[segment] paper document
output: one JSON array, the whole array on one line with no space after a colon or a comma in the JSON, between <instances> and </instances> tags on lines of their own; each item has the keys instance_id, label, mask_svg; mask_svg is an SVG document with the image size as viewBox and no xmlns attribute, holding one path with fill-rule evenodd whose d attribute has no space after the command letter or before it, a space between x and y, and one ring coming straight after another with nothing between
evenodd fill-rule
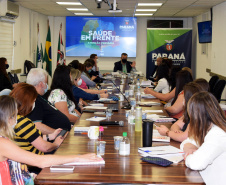
<instances>
[{"instance_id":1,"label":"paper document","mask_svg":"<svg viewBox=\"0 0 226 185\"><path fill-rule=\"evenodd\" d=\"M94 121L98 122L106 119L106 117L99 117L95 116L87 119L86 120L90 121Z\"/></svg>"},{"instance_id":2,"label":"paper document","mask_svg":"<svg viewBox=\"0 0 226 185\"><path fill-rule=\"evenodd\" d=\"M141 153L146 153L150 156L156 156L161 157L163 155L180 154L183 154L184 153L183 150L181 150L177 148L170 145L168 146L164 146L148 147L144 147L138 148L138 152Z\"/></svg>"},{"instance_id":3,"label":"paper document","mask_svg":"<svg viewBox=\"0 0 226 185\"><path fill-rule=\"evenodd\" d=\"M74 127L74 132L88 132L88 131L90 127Z\"/></svg>"},{"instance_id":4,"label":"paper document","mask_svg":"<svg viewBox=\"0 0 226 185\"><path fill-rule=\"evenodd\" d=\"M141 98L150 99L155 99L156 97L150 94L145 94L143 91L141 94Z\"/></svg>"},{"instance_id":5,"label":"paper document","mask_svg":"<svg viewBox=\"0 0 226 185\"><path fill-rule=\"evenodd\" d=\"M112 99L106 98L101 98L97 101L102 101L100 102L107 101L112 101Z\"/></svg>"},{"instance_id":6,"label":"paper document","mask_svg":"<svg viewBox=\"0 0 226 185\"><path fill-rule=\"evenodd\" d=\"M154 114L147 114L146 119L149 119L155 122L171 122L176 121L174 118L166 117L160 115Z\"/></svg>"},{"instance_id":7,"label":"paper document","mask_svg":"<svg viewBox=\"0 0 226 185\"><path fill-rule=\"evenodd\" d=\"M153 113L154 112L159 113L163 113L163 110L142 110L143 113Z\"/></svg>"},{"instance_id":8,"label":"paper document","mask_svg":"<svg viewBox=\"0 0 226 185\"><path fill-rule=\"evenodd\" d=\"M153 128L153 132L152 141L157 142L155 141L160 142L170 142L170 137L166 136L163 136L159 134L158 130L154 129Z\"/></svg>"},{"instance_id":9,"label":"paper document","mask_svg":"<svg viewBox=\"0 0 226 185\"><path fill-rule=\"evenodd\" d=\"M155 105L161 105L161 103L155 102L140 102L137 104L141 105L145 105L143 106L148 105L146 106Z\"/></svg>"},{"instance_id":10,"label":"paper document","mask_svg":"<svg viewBox=\"0 0 226 185\"><path fill-rule=\"evenodd\" d=\"M82 162L77 162L67 163L63 165L94 165L101 164L105 164L105 163L104 159L100 156L97 157L100 157L100 161L90 162L84 162L86 161Z\"/></svg>"},{"instance_id":11,"label":"paper document","mask_svg":"<svg viewBox=\"0 0 226 185\"><path fill-rule=\"evenodd\" d=\"M97 106L85 106L84 109L88 109L93 110L94 109L103 110L107 109L107 107Z\"/></svg>"},{"instance_id":12,"label":"paper document","mask_svg":"<svg viewBox=\"0 0 226 185\"><path fill-rule=\"evenodd\" d=\"M104 105L105 104L98 103L96 104L89 104L90 106L99 107L103 107Z\"/></svg>"}]
</instances>

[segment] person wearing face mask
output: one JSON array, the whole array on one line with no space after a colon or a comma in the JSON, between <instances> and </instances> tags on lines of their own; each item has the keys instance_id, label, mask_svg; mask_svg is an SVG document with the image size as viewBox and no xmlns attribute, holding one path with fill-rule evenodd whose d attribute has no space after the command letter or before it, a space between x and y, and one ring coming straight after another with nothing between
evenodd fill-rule
<instances>
[{"instance_id":1,"label":"person wearing face mask","mask_svg":"<svg viewBox=\"0 0 226 185\"><path fill-rule=\"evenodd\" d=\"M127 56L129 56L125 53L122 53L121 56L121 60L117 62L114 63L114 70L113 70L114 72L121 71L124 73L130 73L132 69L135 69L136 63L134 60L133 62L127 61Z\"/></svg>"},{"instance_id":2,"label":"person wearing face mask","mask_svg":"<svg viewBox=\"0 0 226 185\"><path fill-rule=\"evenodd\" d=\"M57 109L49 102L43 97L42 96L47 92L48 88L48 83L47 85L48 79L48 75L46 71L40 68L32 68L29 72L27 76L26 82L31 85L34 86L38 94L38 95L35 102L35 107L33 111L26 116L33 121L38 129L43 133L47 134L52 133L55 129L60 128L67 130L71 130L71 124L67 116Z\"/></svg>"},{"instance_id":3,"label":"person wearing face mask","mask_svg":"<svg viewBox=\"0 0 226 185\"><path fill-rule=\"evenodd\" d=\"M96 76L94 76L90 77L89 72L91 72L93 66L91 62L89 61L93 59L88 59L83 63L85 64L79 64L79 69L82 73L81 77L82 79L86 84L89 88L92 87L96 87L96 83L93 80L97 79L96 78Z\"/></svg>"},{"instance_id":4,"label":"person wearing face mask","mask_svg":"<svg viewBox=\"0 0 226 185\"><path fill-rule=\"evenodd\" d=\"M0 91L2 91L6 89L11 90L13 89L13 87L9 77L6 70L7 69L9 68L9 65L6 58L2 57L0 59Z\"/></svg>"},{"instance_id":5,"label":"person wearing face mask","mask_svg":"<svg viewBox=\"0 0 226 185\"><path fill-rule=\"evenodd\" d=\"M15 185L13 184L34 185L34 180L33 182L35 176L28 171L27 165L33 166L37 166L39 168L43 168L48 167L54 165L58 165L71 162L96 162L101 160L94 154L72 155L62 155L64 156L56 155L38 155L20 148L19 146L15 144L14 139L14 133L12 128L15 127L16 122L17 118L17 104L14 98L5 95L0 97L0 157L0 184L3 185Z\"/></svg>"},{"instance_id":6,"label":"person wearing face mask","mask_svg":"<svg viewBox=\"0 0 226 185\"><path fill-rule=\"evenodd\" d=\"M72 90L73 90L73 94L75 98L76 101L79 102L79 99L82 98L84 100L99 100L99 98L107 98L108 96L108 94L107 93L101 94L91 94L84 91L80 88L77 86L80 86L82 82L81 77L81 72L77 69L71 68L71 80L73 85Z\"/></svg>"},{"instance_id":7,"label":"person wearing face mask","mask_svg":"<svg viewBox=\"0 0 226 185\"><path fill-rule=\"evenodd\" d=\"M38 130L33 122L28 118L26 116L31 112L35 105L34 105L38 94L36 90L33 86L26 83L20 83L11 91L10 96L12 97L16 100L17 104L18 113L17 118L17 123L14 128L15 136L14 134L14 139L18 146L19 146L23 149L39 155L44 155L44 153L54 152L60 145L63 141L63 137L57 137L59 133L60 133L62 129L57 129L52 133L43 135L40 130ZM53 143L52 143L48 141L53 141ZM37 170L36 168L35 171Z\"/></svg>"}]
</instances>

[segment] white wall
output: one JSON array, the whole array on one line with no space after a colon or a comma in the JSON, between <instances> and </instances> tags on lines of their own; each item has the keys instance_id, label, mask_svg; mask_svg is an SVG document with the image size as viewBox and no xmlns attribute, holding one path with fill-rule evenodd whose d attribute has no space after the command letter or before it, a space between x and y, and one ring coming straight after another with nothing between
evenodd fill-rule
<instances>
[{"instance_id":1,"label":"white wall","mask_svg":"<svg viewBox=\"0 0 226 185\"><path fill-rule=\"evenodd\" d=\"M47 22L48 18L51 30L52 57L52 61L53 73L55 69L57 61L57 51L60 26L62 22L62 38L65 45L65 37L66 17L60 17L46 16L42 14L35 12L20 6L20 16L16 19L15 28L15 41L18 43L15 47L15 63L14 68L16 69L21 68L23 74L23 65L25 60L30 60L35 63L36 56L37 38L37 24L39 21L40 36L40 40L42 44L44 51L47 32ZM146 75L146 46L147 38L146 34L147 20L153 20L158 18L155 18L139 17L137 20L137 57L133 58L127 57L131 61L137 61L137 69L141 71ZM99 65L101 70L113 70L114 62L119 61L120 57L116 58L100 57L98 66ZM184 28L192 28L192 18L177 18L184 21ZM77 59L81 62L84 62L88 57L66 57L66 64L70 63L72 60ZM159 18L165 20L170 18Z\"/></svg>"}]
</instances>

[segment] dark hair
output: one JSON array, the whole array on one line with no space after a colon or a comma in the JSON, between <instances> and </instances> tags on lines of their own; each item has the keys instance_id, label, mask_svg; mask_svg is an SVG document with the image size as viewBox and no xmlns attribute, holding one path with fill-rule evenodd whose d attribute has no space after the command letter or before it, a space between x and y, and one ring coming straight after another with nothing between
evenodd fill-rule
<instances>
[{"instance_id":1,"label":"dark hair","mask_svg":"<svg viewBox=\"0 0 226 185\"><path fill-rule=\"evenodd\" d=\"M89 58L90 59L86 59L86 61L84 63L85 67L93 67L95 65L95 61L93 59Z\"/></svg>"},{"instance_id":2,"label":"dark hair","mask_svg":"<svg viewBox=\"0 0 226 185\"><path fill-rule=\"evenodd\" d=\"M169 80L171 89L169 90L172 91L176 86L176 77L177 71L178 73L181 69L182 68L178 65L174 65L174 67L173 65L170 71L170 73L169 77L170 75Z\"/></svg>"},{"instance_id":3,"label":"dark hair","mask_svg":"<svg viewBox=\"0 0 226 185\"><path fill-rule=\"evenodd\" d=\"M73 95L72 89L72 85L70 77L70 67L66 66L58 66L55 70L53 76L51 87L50 86L50 91L48 93L48 97L50 93L50 92L56 89L60 89L63 90L69 100L73 101L77 107L77 103Z\"/></svg>"},{"instance_id":4,"label":"dark hair","mask_svg":"<svg viewBox=\"0 0 226 185\"><path fill-rule=\"evenodd\" d=\"M158 66L157 70L157 74L156 77L157 75L157 80L155 81L158 81L163 78L165 78L169 84L169 68L166 64L162 64Z\"/></svg>"},{"instance_id":5,"label":"dark hair","mask_svg":"<svg viewBox=\"0 0 226 185\"><path fill-rule=\"evenodd\" d=\"M127 53L122 53L121 56L124 55L124 56L128 56Z\"/></svg>"},{"instance_id":6,"label":"dark hair","mask_svg":"<svg viewBox=\"0 0 226 185\"><path fill-rule=\"evenodd\" d=\"M190 121L187 111L187 104L189 100L193 95L194 94L197 92L199 92L203 91L202 87L198 84L194 82L190 82L186 84L183 89L184 91L184 97L185 101L184 110L184 118L183 120L185 124L188 124Z\"/></svg>"},{"instance_id":7,"label":"dark hair","mask_svg":"<svg viewBox=\"0 0 226 185\"><path fill-rule=\"evenodd\" d=\"M68 66L74 68L74 69L78 69L79 67L79 61L78 60L74 60L68 64Z\"/></svg>"},{"instance_id":8,"label":"dark hair","mask_svg":"<svg viewBox=\"0 0 226 185\"><path fill-rule=\"evenodd\" d=\"M173 63L172 59L169 59L165 57L162 59L162 64L165 63L171 70Z\"/></svg>"},{"instance_id":9,"label":"dark hair","mask_svg":"<svg viewBox=\"0 0 226 185\"><path fill-rule=\"evenodd\" d=\"M190 82L194 80L193 79L190 73L191 72L189 72L185 70L183 70L179 71L176 75L176 87L175 96L172 102L172 106L174 104L179 94L183 89L184 85L185 85Z\"/></svg>"},{"instance_id":10,"label":"dark hair","mask_svg":"<svg viewBox=\"0 0 226 185\"><path fill-rule=\"evenodd\" d=\"M0 60L0 73L1 71L4 75L6 77L10 80L8 75L6 70L6 66L5 61L6 63L7 59L3 57L1 57ZM11 82L12 81L10 81L10 82Z\"/></svg>"},{"instance_id":11,"label":"dark hair","mask_svg":"<svg viewBox=\"0 0 226 185\"><path fill-rule=\"evenodd\" d=\"M10 93L9 95L16 99L18 110L18 114L24 116L28 115L32 110L33 103L37 97L38 95L38 94L34 86L31 85L26 83L19 83Z\"/></svg>"},{"instance_id":12,"label":"dark hair","mask_svg":"<svg viewBox=\"0 0 226 185\"><path fill-rule=\"evenodd\" d=\"M190 99L188 103L187 109L190 119L189 138L190 138L194 139L199 146L203 145L204 139L212 124L213 124L219 127L226 132L226 119L224 111L221 108L216 98L211 93L202 91L204 92L199 92L194 94Z\"/></svg>"},{"instance_id":13,"label":"dark hair","mask_svg":"<svg viewBox=\"0 0 226 185\"><path fill-rule=\"evenodd\" d=\"M208 81L203 78L199 78L195 80L194 81L194 82L200 85L203 90L204 91L208 91L209 93L210 90L209 83L207 82Z\"/></svg>"},{"instance_id":14,"label":"dark hair","mask_svg":"<svg viewBox=\"0 0 226 185\"><path fill-rule=\"evenodd\" d=\"M91 54L90 57L92 59L96 59L94 58L98 55L96 54Z\"/></svg>"}]
</instances>

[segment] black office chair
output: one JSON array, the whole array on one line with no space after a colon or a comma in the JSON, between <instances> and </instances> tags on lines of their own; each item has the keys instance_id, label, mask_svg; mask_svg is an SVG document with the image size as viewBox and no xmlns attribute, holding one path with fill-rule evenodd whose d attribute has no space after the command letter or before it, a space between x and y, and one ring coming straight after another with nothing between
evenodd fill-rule
<instances>
[{"instance_id":1,"label":"black office chair","mask_svg":"<svg viewBox=\"0 0 226 185\"><path fill-rule=\"evenodd\" d=\"M221 100L221 96L226 84L226 81L224 80L218 80L218 81L214 87L212 94L215 96L219 103Z\"/></svg>"},{"instance_id":2,"label":"black office chair","mask_svg":"<svg viewBox=\"0 0 226 185\"><path fill-rule=\"evenodd\" d=\"M213 93L213 90L215 86L219 79L219 77L217 76L212 76L210 80L209 81L210 92Z\"/></svg>"}]
</instances>

